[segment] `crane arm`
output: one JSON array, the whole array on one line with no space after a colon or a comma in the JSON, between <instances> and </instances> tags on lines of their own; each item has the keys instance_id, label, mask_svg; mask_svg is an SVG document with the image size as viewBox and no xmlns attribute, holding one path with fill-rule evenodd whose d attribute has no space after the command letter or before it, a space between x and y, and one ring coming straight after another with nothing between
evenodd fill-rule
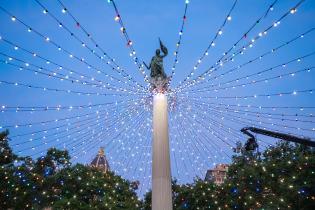
<instances>
[{"instance_id":1,"label":"crane arm","mask_svg":"<svg viewBox=\"0 0 315 210\"><path fill-rule=\"evenodd\" d=\"M278 132L266 130L254 127L246 127L242 129L241 128L241 132L251 137L254 137L249 131L259 134L276 138L281 139L287 141L293 142L301 144L308 146L315 147L315 141L312 140L308 138L303 138L294 136L289 134L285 134Z\"/></svg>"}]
</instances>

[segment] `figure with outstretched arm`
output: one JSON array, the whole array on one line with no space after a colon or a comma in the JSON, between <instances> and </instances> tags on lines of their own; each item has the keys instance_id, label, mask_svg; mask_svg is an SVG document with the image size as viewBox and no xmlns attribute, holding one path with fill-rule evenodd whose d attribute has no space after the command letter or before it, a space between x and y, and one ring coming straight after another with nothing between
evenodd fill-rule
<instances>
[{"instance_id":1,"label":"figure with outstretched arm","mask_svg":"<svg viewBox=\"0 0 315 210\"><path fill-rule=\"evenodd\" d=\"M150 79L151 89L152 91L163 92L167 91L170 78L168 77L167 76L164 70L163 59L165 57L168 55L168 51L166 47L165 47L160 39L159 40L160 48L155 50L155 54L152 58L150 63L148 66L144 61L143 63L148 70L151 70L150 75Z\"/></svg>"},{"instance_id":2,"label":"figure with outstretched arm","mask_svg":"<svg viewBox=\"0 0 315 210\"><path fill-rule=\"evenodd\" d=\"M151 79L155 79L159 77L163 78L161 79L166 79L167 77L167 76L164 70L163 62L163 58L167 56L168 55L168 51L166 47L165 47L160 39L159 38L160 48L161 49L157 49L154 56L152 58L149 66L144 62L143 62L147 69L151 69L151 71L150 75ZM161 50L163 53L163 55L161 55Z\"/></svg>"}]
</instances>

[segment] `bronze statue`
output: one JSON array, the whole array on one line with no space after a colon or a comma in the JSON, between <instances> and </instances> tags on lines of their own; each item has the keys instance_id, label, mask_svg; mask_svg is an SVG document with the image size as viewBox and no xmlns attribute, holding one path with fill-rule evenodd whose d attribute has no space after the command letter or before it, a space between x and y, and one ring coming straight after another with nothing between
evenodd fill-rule
<instances>
[{"instance_id":1,"label":"bronze statue","mask_svg":"<svg viewBox=\"0 0 315 210\"><path fill-rule=\"evenodd\" d=\"M168 51L166 47L165 47L160 39L159 38L160 48L161 49L157 49L155 54L156 55L152 57L149 67L145 62L143 62L147 69L151 69L150 77L151 77L150 81L152 90L156 90L159 92L165 92L168 88L169 79L170 79L166 74L164 70L163 62L163 58L167 56L168 55ZM161 50L163 53L163 55L161 55Z\"/></svg>"},{"instance_id":2,"label":"bronze statue","mask_svg":"<svg viewBox=\"0 0 315 210\"><path fill-rule=\"evenodd\" d=\"M147 69L151 69L151 71L150 75L151 79L156 79L159 77L162 79L166 79L167 77L167 76L164 70L163 62L163 58L167 56L168 55L168 51L166 47L165 47L160 39L159 38L160 48L161 49L157 49L155 54L156 55L152 57L149 67L144 61L144 65L145 65ZM163 55L161 55L161 50L163 53Z\"/></svg>"}]
</instances>

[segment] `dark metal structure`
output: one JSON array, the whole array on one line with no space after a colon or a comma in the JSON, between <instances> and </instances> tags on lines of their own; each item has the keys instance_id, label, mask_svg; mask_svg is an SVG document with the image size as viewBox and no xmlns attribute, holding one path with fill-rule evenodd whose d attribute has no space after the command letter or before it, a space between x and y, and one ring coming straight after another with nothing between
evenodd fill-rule
<instances>
[{"instance_id":1,"label":"dark metal structure","mask_svg":"<svg viewBox=\"0 0 315 210\"><path fill-rule=\"evenodd\" d=\"M251 132L280 139L287 141L293 142L305 145L306 146L315 147L315 140L311 140L310 138L304 138L278 132L272 131L267 130L254 127L246 127L241 129L241 132L249 136L250 137L246 143L245 145L245 149L248 150L255 150L258 146L255 136L251 133L249 132Z\"/></svg>"}]
</instances>

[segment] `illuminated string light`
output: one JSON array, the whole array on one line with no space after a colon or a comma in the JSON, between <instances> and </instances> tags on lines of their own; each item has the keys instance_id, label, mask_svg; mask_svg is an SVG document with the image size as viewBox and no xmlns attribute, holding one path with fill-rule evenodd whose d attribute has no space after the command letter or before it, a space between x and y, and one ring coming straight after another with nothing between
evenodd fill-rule
<instances>
[{"instance_id":1,"label":"illuminated string light","mask_svg":"<svg viewBox=\"0 0 315 210\"><path fill-rule=\"evenodd\" d=\"M0 63L2 63L13 66L19 69L20 70L24 70L33 72L36 74L40 74L46 76L50 78L54 78L58 79L62 81L67 81L73 83L77 83L83 85L87 85L93 87L98 87L118 92L128 92L128 89L124 88L110 87L110 83L104 84L93 83L93 81L95 80L91 79L92 82L88 81L82 81L82 77L79 79L73 77L68 75L66 75L56 72L50 70L34 64L28 63L20 59L14 57L14 60L24 63L26 67L25 67L11 63L5 62L7 61L0 60ZM9 58L6 54L0 52L0 55L3 55ZM36 68L36 70L27 67L32 66Z\"/></svg>"},{"instance_id":2,"label":"illuminated string light","mask_svg":"<svg viewBox=\"0 0 315 210\"><path fill-rule=\"evenodd\" d=\"M235 0L226 17L221 25L217 31L215 35L212 39L210 43L206 49L203 54L198 60L196 64L194 65L193 69L189 74L184 80L183 83L184 83L194 74L195 70L197 70L202 61L205 57L209 55L209 50L210 52L211 47L215 47L215 43L218 37L223 34L223 28L226 26L227 22L232 20L231 15L231 14L235 8L238 1L239 0Z\"/></svg>"},{"instance_id":3,"label":"illuminated string light","mask_svg":"<svg viewBox=\"0 0 315 210\"><path fill-rule=\"evenodd\" d=\"M178 62L178 60L179 50L182 43L182 37L185 25L187 18L187 12L189 1L185 1L185 7L184 12L180 29L179 36L178 40L176 44L176 49L174 53L175 56L174 61L172 66L172 70L169 83L170 83L172 79L175 74L176 65Z\"/></svg>"},{"instance_id":4,"label":"illuminated string light","mask_svg":"<svg viewBox=\"0 0 315 210\"><path fill-rule=\"evenodd\" d=\"M199 88L199 91L201 89L203 89L212 88L216 86L220 86L226 84L228 84L232 82L238 82L243 79L248 79L253 76L260 76L265 73L269 72L281 67L285 67L287 65L295 62L299 62L299 60L310 57L314 55L315 55L315 52L312 52L297 58L292 59L281 64L276 65L267 69L259 71L255 73L244 76L228 81L224 83L220 83L216 85L213 85L213 84L207 87ZM251 60L250 61L238 66L239 67L233 68L231 69L226 72L214 77L211 78L207 81L215 80L227 74L237 70L238 71L244 66L248 64L253 63L253 60ZM306 71L307 72L311 72L309 71L313 68L311 67L300 71L296 71L291 73L298 73ZM281 78L282 76L286 76L289 74L283 74L274 78L272 77L269 79L274 79ZM191 90L194 91L198 90L198 89ZM257 56L256 58L254 60L257 60ZM289 76L291 74L290 72Z\"/></svg>"},{"instance_id":5,"label":"illuminated string light","mask_svg":"<svg viewBox=\"0 0 315 210\"><path fill-rule=\"evenodd\" d=\"M224 53L223 52L223 56L217 61L215 65L211 66L210 68L200 75L196 79L191 82L188 83L189 85L193 84L194 85L198 83L203 82L202 79L202 78L209 75L209 71L211 74L211 70L217 65L225 63L229 61L231 61L231 59L227 58L225 58L236 46L242 39L247 38L247 34L249 33L245 33L246 36L244 36L237 41L231 48ZM254 43L251 41L246 45L235 51L238 53L236 54L243 54L243 53L249 46L250 45ZM290 14L290 10L285 13L276 21L277 23L281 21L285 18ZM263 35L267 35L267 32L273 28L274 28L273 25L268 27L264 30ZM294 7L294 8L298 8L304 1L305 0L300 0ZM254 40L256 41L262 37L263 36L259 36L263 33L259 33L259 35L254 38L250 40ZM187 85L188 84L184 85L183 84L179 86L178 89L182 89L183 87L187 87ZM248 30L250 31L260 22L256 23ZM232 56L229 57L235 57L236 52L235 54L234 52ZM265 15L261 17L261 20L264 16L265 18Z\"/></svg>"},{"instance_id":6,"label":"illuminated string light","mask_svg":"<svg viewBox=\"0 0 315 210\"><path fill-rule=\"evenodd\" d=\"M32 118L24 118L25 122L16 123L0 126L0 128L12 128L15 144L19 144L16 150L20 153L30 154L34 157L44 153L48 147L66 148L75 155L73 159L80 162L89 158L89 154L100 145L104 146L109 153L110 163L116 173L132 180L141 180L140 194L150 187L151 143L151 127L152 95L147 88L143 88L131 79L133 75L124 74L116 62L103 53L99 54L90 51L119 71L114 70L125 77L120 79L107 74L95 77L90 71L83 74L61 65L31 50L27 50L21 46L13 43L10 48L18 47L14 53L25 53L54 68L41 68L32 60L20 59L12 55L2 54L5 58L2 63L22 70L31 68L33 73L42 75L63 81L68 81L72 80L79 84L88 84L78 90L60 87L49 88L47 84L40 85L24 82L1 80L0 84L28 88L32 91L37 88L45 91L87 95L106 96L105 87L112 88L105 101L99 103L95 102L104 99L95 97L82 105L24 106L4 104L0 105L0 114L4 113L18 116L22 116L22 112L41 112L44 118L45 112L54 111L54 119L32 122ZM303 94L313 94L313 88L303 90L295 89L291 91L274 93L271 89L264 90L259 94L253 94L247 91L243 94L223 93L219 91L261 83L286 77L292 77L305 72L309 72L313 69L312 64L302 70L283 71L271 76L261 76L265 73L270 72L277 67L241 75L235 74L225 81L220 80L223 76L234 72L238 73L243 67L257 61L262 61L265 56L273 54L279 49L289 44L286 43L242 64L217 74L213 74L216 70L223 69L228 62L233 62L235 57L242 54L250 48L255 49L255 45L258 39L245 33L241 40L250 40L237 50L238 43L230 50L224 52L222 58L206 74L197 76L197 80L182 85L168 93L170 113L170 126L172 170L179 182L192 181L195 176L204 176L204 172L215 163L229 161L232 155L232 148L237 140L244 141L244 137L240 134L239 129L243 126L251 125L262 128L283 131L290 133L292 129L301 135L315 132L312 126L314 114L306 112L315 110L314 107L303 104L301 106L281 105L275 97L282 97L286 99L295 99ZM93 44L77 41L83 48L102 51L92 37L65 6L58 9L61 14L69 15L74 21L75 26L82 30ZM94 68L85 58L79 57L71 52L65 52L62 46L49 39L48 42L53 44L68 57L79 60L90 69ZM137 65L141 67L141 63L136 56L131 39L127 38L127 44L130 51L130 55ZM292 61L302 65L307 57L300 57ZM271 34L268 30L263 30L256 36L261 37ZM278 68L289 68L290 63L282 62ZM226 35L226 30L222 29L217 31L217 36ZM197 70L203 59L198 59L193 71ZM120 25L121 32L126 36L126 29L124 25ZM282 27L283 20L273 22L278 27ZM67 26L57 20L57 24L66 30ZM231 21L232 17L229 13L224 20ZM292 43L310 32L299 35ZM88 87L100 89L96 91L88 91ZM27 25L28 32L37 33ZM258 140L268 146L273 143ZM27 141L22 141L23 134L28 137ZM211 42L209 47L214 47L217 42ZM72 115L68 117L63 115L67 111ZM95 73L99 73L100 68L95 68ZM259 98L267 99L262 102L258 102ZM227 99L232 99L235 103L229 103ZM116 12L119 16L118 24L121 20L120 13ZM219 82L208 83L214 79ZM55 14L48 12L47 17ZM267 12L273 10L273 4ZM49 36L40 36L44 40ZM208 93L201 94L201 89ZM10 44L5 38L4 43ZM210 55L207 50L204 55ZM14 20L19 23L19 18ZM194 75L190 74L189 79Z\"/></svg>"},{"instance_id":7,"label":"illuminated string light","mask_svg":"<svg viewBox=\"0 0 315 210\"><path fill-rule=\"evenodd\" d=\"M54 46L58 48L59 51L63 51L65 54L69 55L70 58L74 58L87 66L89 67L87 68L91 68L95 70L99 73L102 73L106 75L108 74L101 70L87 62L86 62L84 58L83 59L78 57L79 56L74 55L70 52L52 40L48 37L47 37L39 32L33 28L33 32L39 36L43 38L49 43L50 43ZM22 21L23 20L17 19L22 25L28 28L30 28L31 27ZM1 6L0 9L6 13L6 14L10 15L12 14L3 8ZM111 66L111 69L113 69L109 62L106 62L106 64ZM128 81L129 81L129 77L128 79L125 75L124 79ZM53 17L55 17L51 15L53 14L49 14ZM95 54L94 52L93 54ZM138 85L139 87L139 84Z\"/></svg>"},{"instance_id":8,"label":"illuminated string light","mask_svg":"<svg viewBox=\"0 0 315 210\"><path fill-rule=\"evenodd\" d=\"M127 81L131 80L139 89L144 89L145 91L145 88L134 79L131 75L126 72L125 71L122 67L118 65L114 58L113 58L97 43L93 37L90 32L87 31L85 27L81 24L69 10L67 10L67 13L75 23L78 28L84 33L97 49L99 49L102 54L108 59L108 64L113 64L113 66L119 73L123 75L125 80ZM62 6L60 7L66 8L66 7L62 2L61 0L57 0L57 2ZM82 43L82 47L86 47L86 43ZM123 27L121 27L121 30L122 32L126 29ZM135 54L135 50L133 53ZM101 58L102 60L102 56L100 56Z\"/></svg>"},{"instance_id":9,"label":"illuminated string light","mask_svg":"<svg viewBox=\"0 0 315 210\"><path fill-rule=\"evenodd\" d=\"M75 74L79 76L80 77L79 79L71 76L61 74L47 69L36 65L32 65L41 70L46 70L51 73L55 74L60 75L65 79L73 79L68 81L74 81L78 83L81 82L81 84L94 84L96 88L97 87L105 88L109 85L114 87L117 86L110 83L104 84L104 82L100 80L96 80L92 77L88 75L80 73L72 69L70 69L55 62L41 56L15 44L8 40L3 38L2 41L3 41L8 44L29 54L32 54L33 56L45 61L48 64L52 63L53 64L60 69L66 70L71 74ZM111 80L116 81L120 84L123 84L124 82L117 78L105 73L103 73L105 76L110 78ZM135 91L133 85L129 85L133 91L137 92L142 91L137 89ZM83 81L82 83L82 78L88 78L92 81ZM17 58L16 58L14 59L24 63L26 62ZM0 53L1 54L5 56L9 56L5 54L3 54L5 53ZM117 88L117 90L122 90L121 88ZM96 83L92 82L94 81L98 82ZM115 88L111 89L115 91ZM29 66L29 64L26 65ZM35 72L39 73L36 71L35 71Z\"/></svg>"},{"instance_id":10,"label":"illuminated string light","mask_svg":"<svg viewBox=\"0 0 315 210\"><path fill-rule=\"evenodd\" d=\"M116 14L115 19L115 21L119 23L120 25L120 29L123 28L123 31L122 31L127 43L127 47L129 48L130 52L130 58L131 56L138 69L143 76L145 81L148 83L149 83L149 79L145 72L144 67L142 63L136 54L136 50L134 48L133 43L128 34L125 26L121 17L121 13L120 13L116 4L114 0L110 0L112 1L108 2L112 4Z\"/></svg>"}]
</instances>

